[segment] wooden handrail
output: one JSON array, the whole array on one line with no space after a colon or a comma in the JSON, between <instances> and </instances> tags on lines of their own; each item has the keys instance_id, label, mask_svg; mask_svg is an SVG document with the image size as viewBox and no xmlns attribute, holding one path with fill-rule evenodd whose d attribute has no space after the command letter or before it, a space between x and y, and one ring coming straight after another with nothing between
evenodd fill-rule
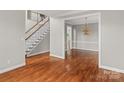
<instances>
[{"instance_id":1,"label":"wooden handrail","mask_svg":"<svg viewBox=\"0 0 124 93\"><path fill-rule=\"evenodd\" d=\"M45 22L39 27L37 28L39 29L37 29L30 35L24 40L27 40L29 38L37 31L49 21L49 17L46 22Z\"/></svg>"},{"instance_id":2,"label":"wooden handrail","mask_svg":"<svg viewBox=\"0 0 124 93\"><path fill-rule=\"evenodd\" d=\"M26 34L31 30L43 20L40 20L39 22L34 25L29 29L24 33Z\"/></svg>"}]
</instances>

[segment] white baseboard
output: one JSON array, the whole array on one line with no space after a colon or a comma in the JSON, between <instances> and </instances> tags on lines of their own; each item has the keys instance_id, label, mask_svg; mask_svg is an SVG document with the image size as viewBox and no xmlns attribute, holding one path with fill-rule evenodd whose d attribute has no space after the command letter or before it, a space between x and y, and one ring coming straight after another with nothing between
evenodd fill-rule
<instances>
[{"instance_id":1,"label":"white baseboard","mask_svg":"<svg viewBox=\"0 0 124 93\"><path fill-rule=\"evenodd\" d=\"M112 67L108 66L102 66L104 65L100 66L99 68L103 68L104 69L113 71L121 73L124 73L124 70Z\"/></svg>"},{"instance_id":2,"label":"white baseboard","mask_svg":"<svg viewBox=\"0 0 124 93\"><path fill-rule=\"evenodd\" d=\"M65 57L59 56L54 54L50 54L50 56L57 57L58 58L65 59Z\"/></svg>"},{"instance_id":3,"label":"white baseboard","mask_svg":"<svg viewBox=\"0 0 124 93\"><path fill-rule=\"evenodd\" d=\"M91 49L81 48L77 48L73 47L72 49L78 49L83 50L94 51L98 52L100 50Z\"/></svg>"},{"instance_id":4,"label":"white baseboard","mask_svg":"<svg viewBox=\"0 0 124 93\"><path fill-rule=\"evenodd\" d=\"M40 52L39 52L28 55L27 54L28 57L37 55L45 53L50 51L48 50Z\"/></svg>"},{"instance_id":5,"label":"white baseboard","mask_svg":"<svg viewBox=\"0 0 124 93\"><path fill-rule=\"evenodd\" d=\"M0 74L10 71L15 69L26 65L25 61L24 63L19 64L8 68L6 68L2 70L0 70Z\"/></svg>"}]
</instances>

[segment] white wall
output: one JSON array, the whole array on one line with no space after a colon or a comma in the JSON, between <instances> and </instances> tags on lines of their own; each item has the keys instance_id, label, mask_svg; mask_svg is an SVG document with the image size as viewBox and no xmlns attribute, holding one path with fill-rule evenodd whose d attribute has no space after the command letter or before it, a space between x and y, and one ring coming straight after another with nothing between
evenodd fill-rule
<instances>
[{"instance_id":1,"label":"white wall","mask_svg":"<svg viewBox=\"0 0 124 93\"><path fill-rule=\"evenodd\" d=\"M64 25L64 20L63 19L51 18L50 19L50 55L53 56L61 58L63 58L64 60L65 56L65 33L64 28L65 30Z\"/></svg>"},{"instance_id":2,"label":"white wall","mask_svg":"<svg viewBox=\"0 0 124 93\"><path fill-rule=\"evenodd\" d=\"M45 37L39 44L32 52L30 55L35 55L47 52L51 51L50 50L50 33L48 33Z\"/></svg>"},{"instance_id":3,"label":"white wall","mask_svg":"<svg viewBox=\"0 0 124 93\"><path fill-rule=\"evenodd\" d=\"M88 25L90 29L90 31L89 35L83 35L85 34L81 31L84 26L85 25L73 25L73 48L79 49L90 50L98 51L98 24L96 23L92 23Z\"/></svg>"},{"instance_id":4,"label":"white wall","mask_svg":"<svg viewBox=\"0 0 124 93\"><path fill-rule=\"evenodd\" d=\"M102 49L101 54L101 63L100 65L104 68L111 69L119 71L123 71L124 73L124 11L102 11L101 14L101 41L102 39L101 46L102 46L101 49Z\"/></svg>"},{"instance_id":5,"label":"white wall","mask_svg":"<svg viewBox=\"0 0 124 93\"><path fill-rule=\"evenodd\" d=\"M25 28L25 11L14 11L14 10L12 11L8 10L10 11L4 10L6 11L0 11L0 73L13 69L17 67L25 65L25 42L24 38Z\"/></svg>"}]
</instances>

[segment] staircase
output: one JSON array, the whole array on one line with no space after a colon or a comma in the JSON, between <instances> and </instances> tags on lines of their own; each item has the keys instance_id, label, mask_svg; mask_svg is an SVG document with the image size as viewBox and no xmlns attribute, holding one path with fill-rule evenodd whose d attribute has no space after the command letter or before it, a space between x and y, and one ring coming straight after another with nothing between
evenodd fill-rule
<instances>
[{"instance_id":1,"label":"staircase","mask_svg":"<svg viewBox=\"0 0 124 93\"><path fill-rule=\"evenodd\" d=\"M27 57L30 56L31 52L38 46L38 44L42 42L43 39L44 41L45 36L49 33L50 29L49 22L49 18L47 17L43 17L45 18L41 20L36 24L29 29L25 34L26 48L26 55Z\"/></svg>"}]
</instances>

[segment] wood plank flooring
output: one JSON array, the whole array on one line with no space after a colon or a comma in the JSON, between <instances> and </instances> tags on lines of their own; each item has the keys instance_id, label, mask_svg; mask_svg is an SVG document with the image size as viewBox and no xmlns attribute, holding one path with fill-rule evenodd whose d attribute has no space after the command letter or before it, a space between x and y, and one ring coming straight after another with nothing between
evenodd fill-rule
<instances>
[{"instance_id":1,"label":"wood plank flooring","mask_svg":"<svg viewBox=\"0 0 124 93\"><path fill-rule=\"evenodd\" d=\"M12 71L7 72L3 74L0 74L0 81L3 82L111 82L124 81L124 74L111 71L98 68L98 53L96 52L87 51L77 50L72 50L72 52L70 56L67 56L67 58L65 60L53 57L49 57L49 54L47 53L40 55L35 56L27 58L26 57L27 64L26 66L16 69Z\"/></svg>"}]
</instances>

